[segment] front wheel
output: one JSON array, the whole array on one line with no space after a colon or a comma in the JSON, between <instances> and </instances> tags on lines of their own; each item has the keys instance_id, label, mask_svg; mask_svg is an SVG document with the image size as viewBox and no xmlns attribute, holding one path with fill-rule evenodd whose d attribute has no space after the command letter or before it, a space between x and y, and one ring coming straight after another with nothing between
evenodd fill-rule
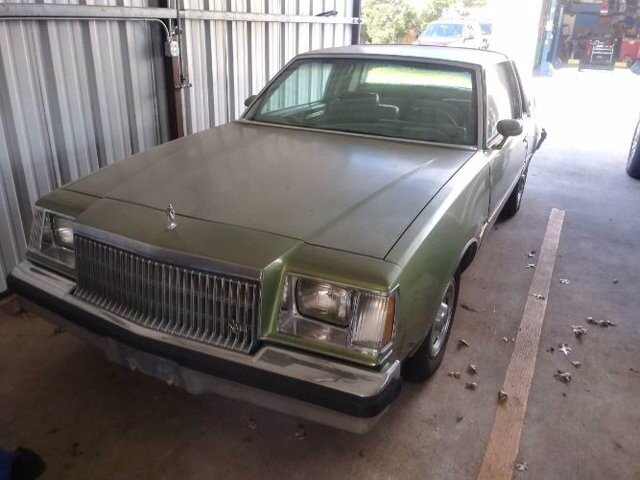
<instances>
[{"instance_id":1,"label":"front wheel","mask_svg":"<svg viewBox=\"0 0 640 480\"><path fill-rule=\"evenodd\" d=\"M631 145L628 158L627 168L627 172L629 176L640 179L640 121L636 128L636 129Z\"/></svg>"},{"instance_id":2,"label":"front wheel","mask_svg":"<svg viewBox=\"0 0 640 480\"><path fill-rule=\"evenodd\" d=\"M525 169L503 208L502 213L502 218L511 218L519 211L521 204L525 186L527 178L528 169Z\"/></svg>"},{"instance_id":3,"label":"front wheel","mask_svg":"<svg viewBox=\"0 0 640 480\"><path fill-rule=\"evenodd\" d=\"M403 365L402 373L404 380L412 382L423 382L433 375L441 364L449 338L456 310L459 288L459 277L457 273L448 283L440 300L436 315L432 322L431 327L423 342L413 356L406 359Z\"/></svg>"}]
</instances>

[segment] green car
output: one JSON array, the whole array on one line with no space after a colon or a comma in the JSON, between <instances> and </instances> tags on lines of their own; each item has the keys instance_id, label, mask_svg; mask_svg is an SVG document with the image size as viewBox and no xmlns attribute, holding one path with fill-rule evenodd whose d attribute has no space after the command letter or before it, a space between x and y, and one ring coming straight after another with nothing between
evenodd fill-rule
<instances>
[{"instance_id":1,"label":"green car","mask_svg":"<svg viewBox=\"0 0 640 480\"><path fill-rule=\"evenodd\" d=\"M305 53L294 58L257 96L248 98L245 114L235 122L156 147L72 183L40 199L35 207L27 257L8 277L10 287L44 317L100 346L110 359L194 393L214 392L357 433L369 430L399 394L402 381L422 381L433 375L442 361L455 313L462 272L468 267L498 214L514 215L520 206L530 159L544 139L513 63L501 54L460 48L409 46L352 46Z\"/></svg>"}]
</instances>

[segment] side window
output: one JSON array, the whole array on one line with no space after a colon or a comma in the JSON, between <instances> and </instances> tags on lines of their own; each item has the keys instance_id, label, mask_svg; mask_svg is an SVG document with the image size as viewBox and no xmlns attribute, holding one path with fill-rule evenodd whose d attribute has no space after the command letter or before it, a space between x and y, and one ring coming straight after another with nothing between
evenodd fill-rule
<instances>
[{"instance_id":1,"label":"side window","mask_svg":"<svg viewBox=\"0 0 640 480\"><path fill-rule=\"evenodd\" d=\"M536 108L532 98L530 99L527 94L528 90L526 82L524 82L518 71L516 64L512 60L511 65L513 70L515 74L515 78L517 82L520 86L520 99L521 103L522 111L527 113L531 113L532 108L530 107Z\"/></svg>"},{"instance_id":2,"label":"side window","mask_svg":"<svg viewBox=\"0 0 640 480\"><path fill-rule=\"evenodd\" d=\"M261 114L269 113L284 109L307 105L321 101L324 97L326 88L333 67L332 63L310 62L301 65L297 68L285 79L281 82L265 104L261 108Z\"/></svg>"},{"instance_id":3,"label":"side window","mask_svg":"<svg viewBox=\"0 0 640 480\"><path fill-rule=\"evenodd\" d=\"M487 94L487 140L491 139L497 135L497 124L500 120L520 118L522 115L522 109L520 95L515 78L509 64L504 63L493 66L487 69L485 73Z\"/></svg>"}]
</instances>

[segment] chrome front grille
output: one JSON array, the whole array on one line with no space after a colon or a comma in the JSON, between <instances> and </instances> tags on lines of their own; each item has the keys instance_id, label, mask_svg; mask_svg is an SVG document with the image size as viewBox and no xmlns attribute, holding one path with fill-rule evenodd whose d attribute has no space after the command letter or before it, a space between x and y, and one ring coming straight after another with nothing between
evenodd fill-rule
<instances>
[{"instance_id":1,"label":"chrome front grille","mask_svg":"<svg viewBox=\"0 0 640 480\"><path fill-rule=\"evenodd\" d=\"M260 285L258 281L244 280L163 262L157 259L149 258L76 234L75 239L77 286L74 292L75 296L142 327L179 337L240 352L250 352L256 341L259 310Z\"/></svg>"}]
</instances>

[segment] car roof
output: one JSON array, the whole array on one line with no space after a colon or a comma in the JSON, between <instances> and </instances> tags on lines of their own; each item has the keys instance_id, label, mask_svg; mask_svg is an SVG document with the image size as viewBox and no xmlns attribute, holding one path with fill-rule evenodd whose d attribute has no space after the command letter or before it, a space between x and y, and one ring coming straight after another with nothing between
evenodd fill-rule
<instances>
[{"instance_id":1,"label":"car roof","mask_svg":"<svg viewBox=\"0 0 640 480\"><path fill-rule=\"evenodd\" d=\"M507 61L508 57L501 53L491 51L459 47L408 45L352 45L348 46L329 48L312 51L299 55L299 57L328 56L349 56L368 57L387 56L417 59L442 61L486 67Z\"/></svg>"}]
</instances>

